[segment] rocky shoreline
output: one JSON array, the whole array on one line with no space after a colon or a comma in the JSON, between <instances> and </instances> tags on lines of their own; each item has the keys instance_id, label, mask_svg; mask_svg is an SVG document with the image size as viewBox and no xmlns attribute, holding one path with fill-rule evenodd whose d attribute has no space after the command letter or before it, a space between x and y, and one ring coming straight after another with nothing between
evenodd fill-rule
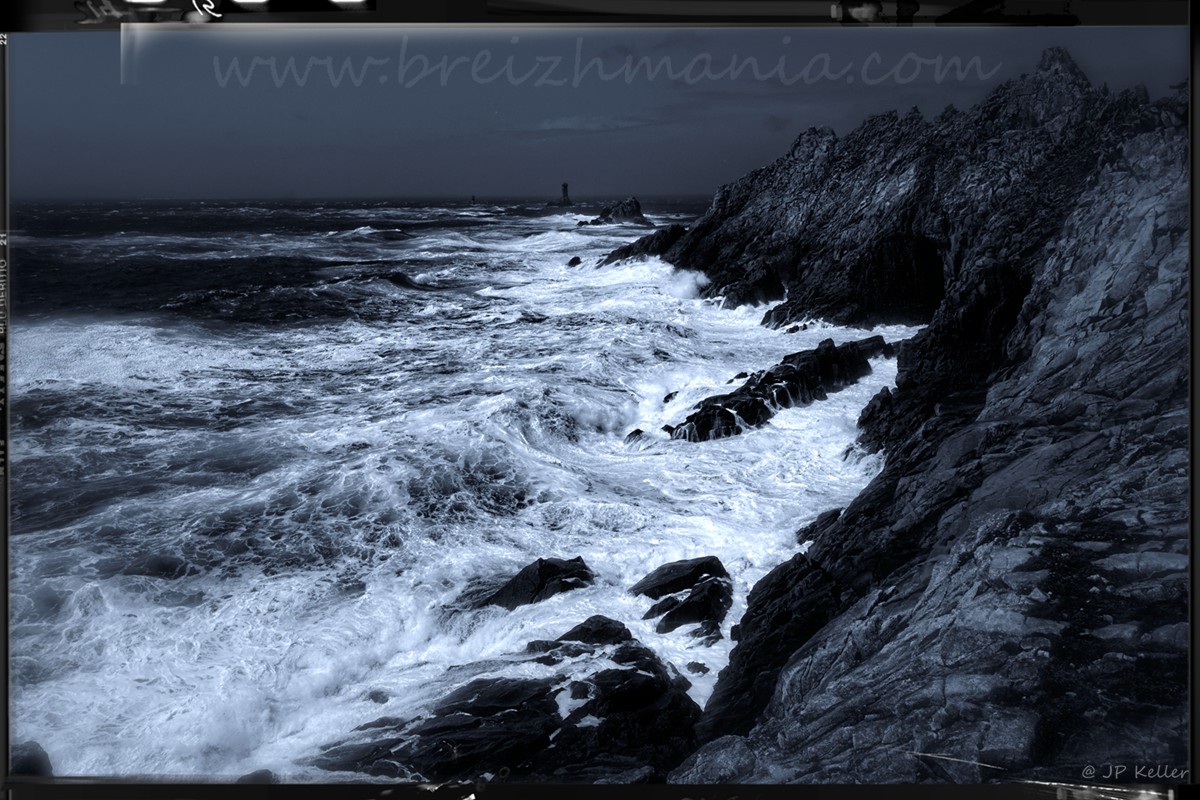
<instances>
[{"instance_id":1,"label":"rocky shoreline","mask_svg":"<svg viewBox=\"0 0 1200 800\"><path fill-rule=\"evenodd\" d=\"M776 568L753 588L733 652L696 729L704 746L669 776L672 782L956 782L1077 779L1088 762L1185 764L1187 736L1188 251L1187 92L1151 102L1143 89L1114 94L1091 85L1064 49L1046 50L1037 71L1002 85L978 106L927 121L918 113L876 116L840 140L826 129L803 133L787 156L719 191L708 212L659 255L679 267L702 270L712 279L707 291L732 303L781 299L763 321L776 327L817 317L848 324L928 322L919 335L899 345L897 389L879 394L862 413L860 445L887 454L885 470L846 508L797 533L813 547ZM653 251L660 243L647 240L625 249Z\"/></svg>"},{"instance_id":2,"label":"rocky shoreline","mask_svg":"<svg viewBox=\"0 0 1200 800\"><path fill-rule=\"evenodd\" d=\"M532 642L516 657L554 668L568 659L591 664L587 678L492 679L452 693L424 720L378 720L368 740L334 745L313 763L397 777L569 782L684 783L1073 781L1087 763L1185 763L1187 735L1187 95L1150 102L1144 90L1116 93L1092 86L1064 49L1051 48L1033 73L1008 82L971 110L873 116L845 138L817 128L800 135L788 155L718 191L707 213L688 228L672 224L613 252L601 264L651 255L710 277L706 291L730 304L777 300L762 322L778 328L820 318L843 325L924 324L918 335L894 348L879 337L795 354L729 393L708 399L668 435L695 441L718 438L764 423L776 409L812 402L868 373L867 357L896 355L897 389L879 393L860 415L860 447L887 455L883 472L846 508L823 514L796 536L812 545L759 580L733 633L736 645L703 712L686 695L687 680L633 639L621 623L597 615L552 642ZM631 590L653 597L660 631L699 622L694 635L713 637L730 604L723 566L698 559L660 567ZM587 565L546 558L495 591L506 607L587 584ZM641 216L631 202L618 216Z\"/></svg>"},{"instance_id":3,"label":"rocky shoreline","mask_svg":"<svg viewBox=\"0 0 1200 800\"><path fill-rule=\"evenodd\" d=\"M762 323L779 328L819 319L844 325L924 324L909 341L824 342L744 379L739 388L703 401L667 435L690 443L723 438L764 423L778 410L817 401L870 373L869 358L896 357L896 389L879 392L861 412L858 446L887 457L881 472L847 507L823 514L795 535L811 545L756 583L731 637L736 643L703 710L688 696L689 680L613 619L597 614L503 659L512 675L471 680L414 718L381 717L334 737L308 765L404 781L699 784L1079 781L1087 764L1186 764L1188 735L1189 354L1188 309L1188 97L1185 89L1153 102L1144 91L1094 87L1064 49L1050 48L1034 72L1005 83L972 109L873 116L847 136L810 128L782 158L717 191L709 210L691 225L662 227L600 260L657 257L710 278L704 292L731 305L771 301ZM689 626L705 646L718 641L733 595L726 566L709 556L657 566L627 590L649 598L658 634ZM446 613L500 613L587 586L595 577L583 559L546 556L511 575L480 577ZM36 742L14 748L13 774L50 775L51 761ZM633 197L579 225L649 224ZM184 575L179 564L158 559L136 574ZM270 784L278 776L261 770L242 780Z\"/></svg>"},{"instance_id":4,"label":"rocky shoreline","mask_svg":"<svg viewBox=\"0 0 1200 800\"><path fill-rule=\"evenodd\" d=\"M490 781L572 783L632 783L663 782L668 772L696 747L694 730L702 710L686 693L692 684L672 666L662 661L620 622L595 614L551 641L532 641L506 660L529 677L490 677L477 679L441 698L427 715L408 720L385 716L360 726L346 738L330 744L310 763L322 769L414 781ZM732 592L727 571L717 558L712 556L661 565L628 590L658 600L645 618L662 617L657 631L662 634L683 625L701 623L696 633L711 645L713 633L730 607ZM509 610L587 585L592 572L581 559L548 558L529 564L491 593L478 592L468 607L499 605Z\"/></svg>"}]
</instances>

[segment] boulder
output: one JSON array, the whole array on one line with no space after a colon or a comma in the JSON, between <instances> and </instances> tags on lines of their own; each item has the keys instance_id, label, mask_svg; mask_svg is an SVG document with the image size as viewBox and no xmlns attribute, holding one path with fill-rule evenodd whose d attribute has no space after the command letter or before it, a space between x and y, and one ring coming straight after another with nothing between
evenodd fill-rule
<instances>
[{"instance_id":1,"label":"boulder","mask_svg":"<svg viewBox=\"0 0 1200 800\"><path fill-rule=\"evenodd\" d=\"M700 622L706 622L718 625L724 618L732 603L732 584L728 578L711 577L704 580L691 590L689 594L666 612L656 627L657 633L666 633L684 625Z\"/></svg>"},{"instance_id":2,"label":"boulder","mask_svg":"<svg viewBox=\"0 0 1200 800\"><path fill-rule=\"evenodd\" d=\"M13 744L10 751L10 774L23 776L50 777L54 775L52 765L47 754L40 744L35 741L26 741Z\"/></svg>"},{"instance_id":3,"label":"boulder","mask_svg":"<svg viewBox=\"0 0 1200 800\"><path fill-rule=\"evenodd\" d=\"M625 625L617 621L601 615L594 615L560 636L557 641L566 642L578 642L595 645L618 644L631 640L633 636Z\"/></svg>"},{"instance_id":4,"label":"boulder","mask_svg":"<svg viewBox=\"0 0 1200 800\"><path fill-rule=\"evenodd\" d=\"M656 599L693 588L704 579L710 577L728 578L729 574L717 556L706 556L697 558L672 562L662 565L651 572L630 588L630 593L643 595Z\"/></svg>"},{"instance_id":5,"label":"boulder","mask_svg":"<svg viewBox=\"0 0 1200 800\"><path fill-rule=\"evenodd\" d=\"M492 594L478 603L478 607L490 605L498 605L511 610L519 606L539 602L560 593L586 587L594 581L594 574L580 556L569 560L554 558L541 558L525 567Z\"/></svg>"}]
</instances>

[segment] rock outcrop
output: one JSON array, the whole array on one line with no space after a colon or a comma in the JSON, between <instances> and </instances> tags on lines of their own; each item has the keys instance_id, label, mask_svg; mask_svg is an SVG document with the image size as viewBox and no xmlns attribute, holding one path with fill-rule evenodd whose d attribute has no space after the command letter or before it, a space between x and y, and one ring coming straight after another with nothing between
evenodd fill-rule
<instances>
[{"instance_id":1,"label":"rock outcrop","mask_svg":"<svg viewBox=\"0 0 1200 800\"><path fill-rule=\"evenodd\" d=\"M578 226L587 224L594 225L621 223L653 226L653 224L644 216L639 202L636 198L631 196L613 205L604 207L597 217L589 221L579 221Z\"/></svg>"},{"instance_id":2,"label":"rock outcrop","mask_svg":"<svg viewBox=\"0 0 1200 800\"><path fill-rule=\"evenodd\" d=\"M732 582L723 564L714 555L669 563L654 570L630 589L631 593L645 595L659 601L645 613L644 620L662 616L656 627L657 633L667 633L687 624L702 623L695 634L710 643L721 638L719 626L732 604Z\"/></svg>"},{"instance_id":3,"label":"rock outcrop","mask_svg":"<svg viewBox=\"0 0 1200 800\"><path fill-rule=\"evenodd\" d=\"M683 235L686 231L685 226L675 223L656 230L654 233L641 237L627 245L617 248L602 259L601 266L625 259L638 258L649 256L660 256L667 252Z\"/></svg>"},{"instance_id":4,"label":"rock outcrop","mask_svg":"<svg viewBox=\"0 0 1200 800\"><path fill-rule=\"evenodd\" d=\"M504 780L516 782L662 782L667 771L694 747L692 728L701 711L686 693L691 684L636 640L622 623L595 615L553 641L529 642L524 659L552 669L570 661L571 678L564 672L544 676L480 678L443 697L426 717L414 721L383 718L360 726L352 740L335 743L311 762L324 769L357 772L406 780L447 781Z\"/></svg>"},{"instance_id":5,"label":"rock outcrop","mask_svg":"<svg viewBox=\"0 0 1200 800\"><path fill-rule=\"evenodd\" d=\"M791 354L770 369L750 375L744 384L733 392L707 398L696 405L696 411L672 429L671 438L697 442L727 437L764 424L779 410L826 399L828 395L856 382L871 372L869 358L881 355L888 357L894 356L894 348L879 335L837 346L830 339L823 340L816 349Z\"/></svg>"},{"instance_id":6,"label":"rock outcrop","mask_svg":"<svg viewBox=\"0 0 1200 800\"><path fill-rule=\"evenodd\" d=\"M663 257L676 264L706 271L713 291L733 302L788 296L764 321L776 325L818 316L841 322L907 321L929 325L898 349L897 389L876 396L860 418L862 445L888 454L884 469L840 515L826 515L797 535L812 547L773 570L751 592L734 649L697 729L705 745L670 776L674 782L883 782L1078 781L1088 763L1185 764L1187 739L1188 453L1188 98L1183 90L1153 103L1142 89L1115 94L1092 86L1063 49L1048 49L1036 71L1002 85L976 107L925 120L918 114L876 116L842 139L820 129L801 135L789 155L721 190L708 212Z\"/></svg>"},{"instance_id":7,"label":"rock outcrop","mask_svg":"<svg viewBox=\"0 0 1200 800\"><path fill-rule=\"evenodd\" d=\"M668 595L691 589L702 580L709 577L729 578L728 571L716 556L705 556L697 558L671 562L655 569L631 587L630 592L636 595L644 595L656 600Z\"/></svg>"}]
</instances>

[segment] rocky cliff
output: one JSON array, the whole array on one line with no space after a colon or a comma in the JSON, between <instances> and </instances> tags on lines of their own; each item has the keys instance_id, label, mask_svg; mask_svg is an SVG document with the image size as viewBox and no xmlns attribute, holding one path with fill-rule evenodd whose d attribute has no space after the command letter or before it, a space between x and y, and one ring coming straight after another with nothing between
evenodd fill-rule
<instances>
[{"instance_id":1,"label":"rocky cliff","mask_svg":"<svg viewBox=\"0 0 1200 800\"><path fill-rule=\"evenodd\" d=\"M898 349L897 389L876 396L860 418L862 446L887 453L885 470L840 514L826 514L798 536L815 544L759 581L735 634L738 642L696 729L704 746L670 775L675 782L1081 781L1087 764L1185 764L1187 735L1188 217L1186 93L1151 102L1144 91L1110 92L1092 85L1063 49L1046 50L1036 71L1004 84L976 107L926 120L917 111L873 117L847 136L816 128L800 135L788 155L718 191L708 212L664 251L666 261L709 274L710 292L732 303L779 299L764 321L775 326L812 317L857 324L890 321L929 323Z\"/></svg>"}]
</instances>

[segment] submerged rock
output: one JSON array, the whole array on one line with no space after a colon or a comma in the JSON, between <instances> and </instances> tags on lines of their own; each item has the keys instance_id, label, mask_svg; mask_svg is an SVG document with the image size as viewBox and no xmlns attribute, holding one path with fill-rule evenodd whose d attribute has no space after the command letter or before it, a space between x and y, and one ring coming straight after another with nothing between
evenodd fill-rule
<instances>
[{"instance_id":1,"label":"submerged rock","mask_svg":"<svg viewBox=\"0 0 1200 800\"><path fill-rule=\"evenodd\" d=\"M519 606L539 602L560 593L586 587L594 581L594 574L580 556L569 560L554 558L541 558L525 567L496 591L478 603L479 607L490 605L499 605L510 610Z\"/></svg>"}]
</instances>

